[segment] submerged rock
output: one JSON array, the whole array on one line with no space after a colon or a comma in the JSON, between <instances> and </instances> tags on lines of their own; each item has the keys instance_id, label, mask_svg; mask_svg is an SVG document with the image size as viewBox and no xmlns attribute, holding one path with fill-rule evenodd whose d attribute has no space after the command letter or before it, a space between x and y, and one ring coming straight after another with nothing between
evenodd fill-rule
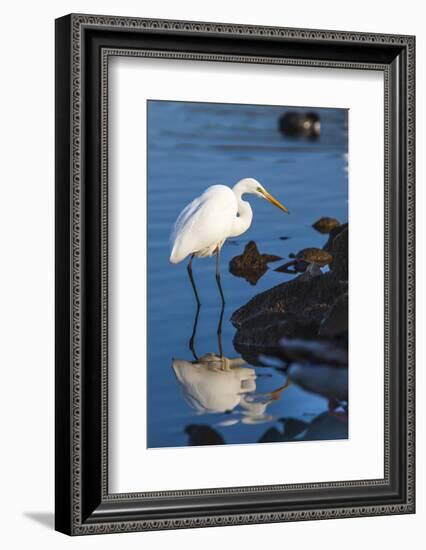
<instances>
[{"instance_id":1,"label":"submerged rock","mask_svg":"<svg viewBox=\"0 0 426 550\"><path fill-rule=\"evenodd\" d=\"M332 230L341 225L339 221L337 219L328 217L322 217L316 221L312 226L314 229L323 234L327 234L331 232Z\"/></svg>"},{"instance_id":2,"label":"submerged rock","mask_svg":"<svg viewBox=\"0 0 426 550\"><path fill-rule=\"evenodd\" d=\"M312 440L323 440L346 439L348 438L348 420L347 415L338 415L327 412L325 412L315 418L310 424L305 435L304 435L303 440L307 441Z\"/></svg>"},{"instance_id":3,"label":"submerged rock","mask_svg":"<svg viewBox=\"0 0 426 550\"><path fill-rule=\"evenodd\" d=\"M185 427L185 433L189 436L188 445L191 446L216 445L221 445L225 444L225 441L221 435L214 429L207 425L199 424L200 425L193 424Z\"/></svg>"},{"instance_id":4,"label":"submerged rock","mask_svg":"<svg viewBox=\"0 0 426 550\"><path fill-rule=\"evenodd\" d=\"M313 364L328 365L335 367L347 367L348 362L348 358L346 342L341 341L314 339L304 339L284 338L280 340L280 358L290 363L294 362L311 365Z\"/></svg>"},{"instance_id":5,"label":"submerged rock","mask_svg":"<svg viewBox=\"0 0 426 550\"><path fill-rule=\"evenodd\" d=\"M270 428L259 438L259 443L280 442L295 441L347 439L348 435L348 420L347 415L343 414L338 415L328 412L324 412L317 416L309 423L290 417L279 418L279 422L282 426L282 431L275 427Z\"/></svg>"},{"instance_id":6,"label":"submerged rock","mask_svg":"<svg viewBox=\"0 0 426 550\"><path fill-rule=\"evenodd\" d=\"M281 260L281 257L275 255L259 253L256 243L254 241L250 241L246 246L242 255L236 256L230 261L229 270L234 276L241 277L254 286L258 281L266 272L268 268L267 263Z\"/></svg>"},{"instance_id":7,"label":"submerged rock","mask_svg":"<svg viewBox=\"0 0 426 550\"><path fill-rule=\"evenodd\" d=\"M280 418L279 421L282 426L282 431L274 427L268 429L259 440L259 443L278 442L284 442L293 440L304 432L308 428L309 424L305 422L295 418Z\"/></svg>"},{"instance_id":8,"label":"submerged rock","mask_svg":"<svg viewBox=\"0 0 426 550\"><path fill-rule=\"evenodd\" d=\"M298 385L308 392L323 396L328 399L332 399L340 401L347 401L348 397L348 368L338 368L326 365L298 364L297 363L290 366L288 370L288 375L290 380Z\"/></svg>"},{"instance_id":9,"label":"submerged rock","mask_svg":"<svg viewBox=\"0 0 426 550\"><path fill-rule=\"evenodd\" d=\"M302 137L315 138L319 137L321 128L320 123L320 118L318 114L312 111L304 113L293 111L288 111L279 118L279 129L282 134L288 137Z\"/></svg>"}]
</instances>

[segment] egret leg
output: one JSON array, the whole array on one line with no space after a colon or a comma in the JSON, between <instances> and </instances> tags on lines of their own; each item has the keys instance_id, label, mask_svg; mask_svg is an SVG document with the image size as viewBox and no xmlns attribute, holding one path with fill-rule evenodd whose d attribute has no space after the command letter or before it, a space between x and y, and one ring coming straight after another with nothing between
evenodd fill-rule
<instances>
[{"instance_id":1,"label":"egret leg","mask_svg":"<svg viewBox=\"0 0 426 550\"><path fill-rule=\"evenodd\" d=\"M196 314L195 314L192 332L189 342L189 348L196 362L197 360L198 362L198 357L195 350L195 344L194 346L197 327L200 310L200 306L201 305L197 304Z\"/></svg>"},{"instance_id":2,"label":"egret leg","mask_svg":"<svg viewBox=\"0 0 426 550\"><path fill-rule=\"evenodd\" d=\"M222 336L222 325L224 313L224 302L222 302L222 306L218 325L217 330L218 345L219 349L219 354L221 358L223 357Z\"/></svg>"},{"instance_id":3,"label":"egret leg","mask_svg":"<svg viewBox=\"0 0 426 550\"><path fill-rule=\"evenodd\" d=\"M220 250L218 246L216 253L216 280L217 284L220 294L222 303L220 316L218 325L217 329L218 343L220 356L223 357L222 338L222 325L224 313L225 305L225 301L223 292L221 284L220 269Z\"/></svg>"},{"instance_id":4,"label":"egret leg","mask_svg":"<svg viewBox=\"0 0 426 550\"><path fill-rule=\"evenodd\" d=\"M197 305L198 309L201 305L197 290L193 276L192 269L192 262L194 257L194 253L190 259L187 268L188 273L197 303Z\"/></svg>"},{"instance_id":5,"label":"egret leg","mask_svg":"<svg viewBox=\"0 0 426 550\"><path fill-rule=\"evenodd\" d=\"M220 250L218 246L216 253L216 280L218 288L220 293L222 304L222 316L223 314L223 309L225 305L225 300L221 284L220 269Z\"/></svg>"}]
</instances>

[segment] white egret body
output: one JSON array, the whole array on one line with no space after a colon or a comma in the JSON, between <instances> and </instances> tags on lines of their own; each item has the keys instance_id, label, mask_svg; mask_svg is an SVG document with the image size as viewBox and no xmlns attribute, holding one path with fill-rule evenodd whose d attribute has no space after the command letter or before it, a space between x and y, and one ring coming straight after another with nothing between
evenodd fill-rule
<instances>
[{"instance_id":1,"label":"white egret body","mask_svg":"<svg viewBox=\"0 0 426 550\"><path fill-rule=\"evenodd\" d=\"M190 256L187 268L194 294L199 308L200 302L192 273L192 261L194 257L206 257L216 254L216 279L222 302L222 316L225 302L220 280L220 263L219 256L221 248L228 237L235 237L244 233L250 226L253 218L253 214L250 204L242 199L243 194L252 194L265 199L288 213L288 209L270 195L260 183L253 178L243 178L232 189L224 185L214 185L205 190L203 194L192 201L179 215L175 224L173 235L173 243L170 261L175 264ZM221 320L217 331L220 332Z\"/></svg>"},{"instance_id":2,"label":"white egret body","mask_svg":"<svg viewBox=\"0 0 426 550\"><path fill-rule=\"evenodd\" d=\"M247 231L251 224L253 218L253 214L250 204L241 198L245 194L253 194L259 197L265 198L286 212L288 212L287 208L282 205L268 193L258 181L252 178L243 178L233 188L223 185L214 185L205 190L203 194L192 201L181 213L177 219L173 234L173 244L170 261L175 264L180 262L190 255L198 257L207 257L219 252L225 241L229 237L236 237Z\"/></svg>"}]
</instances>

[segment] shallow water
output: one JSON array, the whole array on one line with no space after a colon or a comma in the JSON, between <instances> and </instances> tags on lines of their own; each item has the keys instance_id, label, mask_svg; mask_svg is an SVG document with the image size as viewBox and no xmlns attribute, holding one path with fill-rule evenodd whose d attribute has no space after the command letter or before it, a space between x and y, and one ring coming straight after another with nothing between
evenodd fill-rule
<instances>
[{"instance_id":1,"label":"shallow water","mask_svg":"<svg viewBox=\"0 0 426 550\"><path fill-rule=\"evenodd\" d=\"M275 393L286 381L285 375L276 368L245 366L254 370L244 394L218 395L231 391L232 384L225 383L229 375L211 365L205 369L206 377L199 382L204 391L210 391L210 405L227 407L226 412L206 412L202 402L188 398L172 367L173 360L190 363L194 358L189 346L196 310L194 297L186 271L186 262L176 265L169 264L170 246L169 237L175 220L182 208L209 186L216 183L233 185L244 176L259 179L269 192L290 209L289 217L267 202L249 196L254 214L252 225L246 233L225 243L221 256L222 284L226 301L222 330L223 355L228 358L238 357L232 343L235 330L229 320L231 314L257 293L290 279L292 275L274 272L272 268L282 263L273 264L255 286L229 273L228 264L233 257L242 253L247 242L254 239L261 253L271 253L285 258L303 248L323 245L327 238L310 227L321 216L335 217L342 222L347 221L347 111L340 109L314 109L321 117L321 136L315 140L282 137L277 128L278 117L287 110L311 110L280 107L149 101L148 113L148 447L188 446L190 433L211 443L257 443L269 428L282 428L281 418L292 418L308 423L327 410L327 400L292 385ZM194 344L197 356L220 352L216 331L221 309L215 278L215 258L194 259L194 275L202 303ZM336 437L331 427L312 437L325 439ZM187 374L186 382L191 381L191 365L178 364ZM208 427L193 431L193 424ZM305 432L300 430L295 439L304 437Z\"/></svg>"}]
</instances>

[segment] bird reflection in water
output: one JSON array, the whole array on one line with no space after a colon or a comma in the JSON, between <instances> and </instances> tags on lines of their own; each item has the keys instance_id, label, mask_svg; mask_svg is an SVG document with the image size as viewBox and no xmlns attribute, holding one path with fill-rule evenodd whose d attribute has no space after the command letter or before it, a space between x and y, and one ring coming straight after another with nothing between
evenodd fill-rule
<instances>
[{"instance_id":1,"label":"bird reflection in water","mask_svg":"<svg viewBox=\"0 0 426 550\"><path fill-rule=\"evenodd\" d=\"M228 426L239 423L252 424L272 421L273 417L267 413L268 405L281 398L281 393L288 387L287 383L269 392L257 392L256 381L258 377L254 368L247 366L246 362L240 357L228 358L222 354L221 327L223 316L222 308L217 334L218 338L219 353L207 353L201 356L197 355L194 345L199 313L197 308L189 346L194 358L193 362L186 359L172 359L172 367L187 403L199 414L220 413L234 413L231 417L217 424L223 426Z\"/></svg>"},{"instance_id":2,"label":"bird reflection in water","mask_svg":"<svg viewBox=\"0 0 426 550\"><path fill-rule=\"evenodd\" d=\"M255 369L247 366L245 362L239 357L229 358L212 353L207 353L194 362L180 359L173 359L172 366L177 380L189 405L199 414L220 413L229 413L238 408L238 413L217 425L228 426L240 422L244 424L251 424L272 421L273 417L267 413L268 406L275 401L280 398L282 391L288 387L288 382L270 392L256 393L256 381L257 377Z\"/></svg>"}]
</instances>

